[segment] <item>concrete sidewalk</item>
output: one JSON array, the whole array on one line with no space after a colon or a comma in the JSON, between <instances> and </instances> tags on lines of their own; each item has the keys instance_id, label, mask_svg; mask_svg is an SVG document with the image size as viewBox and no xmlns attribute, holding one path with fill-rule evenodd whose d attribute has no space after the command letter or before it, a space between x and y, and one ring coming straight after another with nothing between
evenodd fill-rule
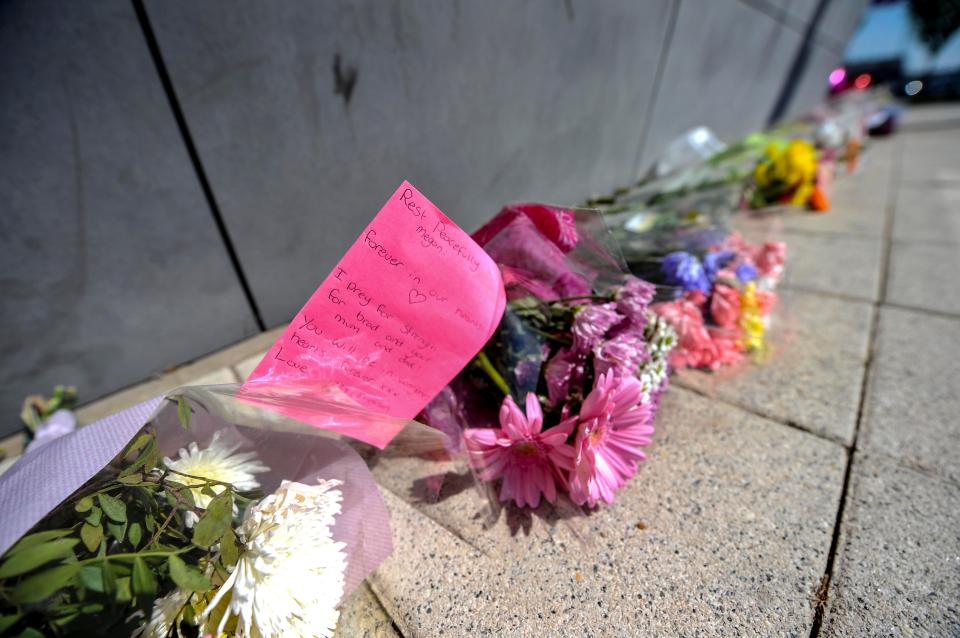
<instances>
[{"instance_id":1,"label":"concrete sidewalk","mask_svg":"<svg viewBox=\"0 0 960 638\"><path fill-rule=\"evenodd\" d=\"M662 408L648 462L610 505L581 518L503 510L493 525L484 525L480 500L459 468L427 460L390 459L373 467L392 515L396 551L343 607L339 636L791 636L960 635L960 363L960 297L957 282L960 260L960 107L939 106L909 111L902 134L871 145L860 174L842 179L832 190L833 209L825 215L792 213L771 221L739 220L745 235L782 234L790 249L774 358L765 366L745 366L731 374L686 373L676 376ZM84 423L183 384L236 382L246 376L278 334L273 331L79 410ZM415 488L444 473L448 488L437 503L420 497ZM3 443L16 454L17 440Z\"/></svg>"},{"instance_id":2,"label":"concrete sidewalk","mask_svg":"<svg viewBox=\"0 0 960 638\"><path fill-rule=\"evenodd\" d=\"M552 520L504 511L492 527L483 526L477 496L467 488L433 503L418 502L412 490L417 480L449 470L441 466L375 468L393 516L397 550L369 581L385 613L370 613L373 599L367 590L356 597L366 615L345 614L341 635L466 636L960 636L960 418L960 296L956 295L960 258L960 107L910 111L903 134L871 145L860 174L840 180L833 189L833 210L825 215L793 213L778 221L790 252L777 353L770 363L722 375L688 373L678 376L663 405L649 461L619 494L617 502L582 519ZM742 220L745 234L769 232L769 225Z\"/></svg>"}]
</instances>

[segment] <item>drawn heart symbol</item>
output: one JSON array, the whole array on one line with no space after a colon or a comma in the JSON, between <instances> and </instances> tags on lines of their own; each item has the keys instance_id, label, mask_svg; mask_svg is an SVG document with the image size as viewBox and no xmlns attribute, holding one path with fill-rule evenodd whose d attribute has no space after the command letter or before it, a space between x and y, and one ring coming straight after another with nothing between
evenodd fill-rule
<instances>
[{"instance_id":1,"label":"drawn heart symbol","mask_svg":"<svg viewBox=\"0 0 960 638\"><path fill-rule=\"evenodd\" d=\"M417 289L413 288L409 290L408 298L409 304L413 304L425 302L427 298L424 294L420 293Z\"/></svg>"}]
</instances>

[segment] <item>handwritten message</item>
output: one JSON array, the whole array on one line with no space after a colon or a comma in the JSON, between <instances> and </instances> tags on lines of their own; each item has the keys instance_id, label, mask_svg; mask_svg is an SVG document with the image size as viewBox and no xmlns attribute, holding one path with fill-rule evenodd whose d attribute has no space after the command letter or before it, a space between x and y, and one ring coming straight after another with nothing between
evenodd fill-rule
<instances>
[{"instance_id":1,"label":"handwritten message","mask_svg":"<svg viewBox=\"0 0 960 638\"><path fill-rule=\"evenodd\" d=\"M383 448L409 419L415 416L477 353L496 329L506 304L498 267L474 241L410 184L404 181L300 311L247 380L240 392L255 396L262 393L299 397L301 401L277 402L271 409L313 425L337 431ZM364 418L361 410L332 410L333 402L367 410L391 419ZM310 396L320 401L320 408L309 403Z\"/></svg>"}]
</instances>

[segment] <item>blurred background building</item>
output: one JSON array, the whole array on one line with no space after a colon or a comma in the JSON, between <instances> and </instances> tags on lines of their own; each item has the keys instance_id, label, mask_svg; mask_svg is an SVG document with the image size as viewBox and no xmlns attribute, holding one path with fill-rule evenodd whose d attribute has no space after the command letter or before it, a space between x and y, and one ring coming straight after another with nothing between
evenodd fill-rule
<instances>
[{"instance_id":1,"label":"blurred background building","mask_svg":"<svg viewBox=\"0 0 960 638\"><path fill-rule=\"evenodd\" d=\"M570 205L635 181L667 142L695 125L707 125L726 141L814 107L826 96L827 78L845 59L853 72L898 60L900 79L955 63L942 57L960 46L955 37L934 57L919 56L905 35L846 46L868 5L865 0L548 0L492 3L470 0L388 3L361 0L321 2L141 0L5 0L0 3L0 271L3 299L0 434L13 431L22 396L63 383L78 385L82 399L91 400L288 321L402 179L408 179L468 231L511 200L544 200ZM871 7L867 25L882 24L902 5Z\"/></svg>"}]
</instances>

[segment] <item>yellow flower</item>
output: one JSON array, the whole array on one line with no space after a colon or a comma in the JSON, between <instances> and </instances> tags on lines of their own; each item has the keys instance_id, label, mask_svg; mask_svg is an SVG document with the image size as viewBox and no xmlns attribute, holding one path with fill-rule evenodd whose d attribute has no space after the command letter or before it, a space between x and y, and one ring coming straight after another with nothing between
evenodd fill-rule
<instances>
[{"instance_id":1,"label":"yellow flower","mask_svg":"<svg viewBox=\"0 0 960 638\"><path fill-rule=\"evenodd\" d=\"M754 171L754 180L766 203L772 203L785 196L789 196L789 201L796 205L806 204L812 194L817 172L817 164L816 151L811 144L803 140L794 140L786 144L771 144L767 147L764 159L759 162Z\"/></svg>"},{"instance_id":2,"label":"yellow flower","mask_svg":"<svg viewBox=\"0 0 960 638\"><path fill-rule=\"evenodd\" d=\"M765 325L760 313L759 304L756 295L756 282L748 282L741 293L741 312L739 320L739 324L743 332L743 345L750 353L763 353L765 346Z\"/></svg>"}]
</instances>

